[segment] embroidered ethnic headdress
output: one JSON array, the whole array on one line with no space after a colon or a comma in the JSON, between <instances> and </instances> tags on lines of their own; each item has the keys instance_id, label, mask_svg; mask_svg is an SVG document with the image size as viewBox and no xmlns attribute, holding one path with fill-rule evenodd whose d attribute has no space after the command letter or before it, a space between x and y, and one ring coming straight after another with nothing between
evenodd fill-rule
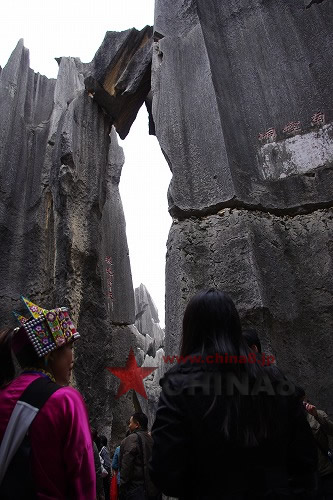
<instances>
[{"instance_id":1,"label":"embroidered ethnic headdress","mask_svg":"<svg viewBox=\"0 0 333 500\"><path fill-rule=\"evenodd\" d=\"M43 309L30 301L21 295L21 299L31 315L28 319L21 315L15 312L13 314L21 326L14 336L15 340L12 346L14 351L18 352L26 343L30 342L33 346L38 356L42 357L71 341L80 337L69 315L67 308L63 307L50 310Z\"/></svg>"}]
</instances>

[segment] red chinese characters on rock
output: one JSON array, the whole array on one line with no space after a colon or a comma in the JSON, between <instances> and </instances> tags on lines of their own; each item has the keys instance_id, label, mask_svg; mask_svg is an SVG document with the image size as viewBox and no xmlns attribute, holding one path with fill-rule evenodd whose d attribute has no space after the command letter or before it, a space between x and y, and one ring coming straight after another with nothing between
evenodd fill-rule
<instances>
[{"instance_id":1,"label":"red chinese characters on rock","mask_svg":"<svg viewBox=\"0 0 333 500\"><path fill-rule=\"evenodd\" d=\"M112 300L113 300L112 283L113 276L112 265L112 260L110 256L107 256L105 259L106 264L107 284L107 291L108 297Z\"/></svg>"},{"instance_id":2,"label":"red chinese characters on rock","mask_svg":"<svg viewBox=\"0 0 333 500\"><path fill-rule=\"evenodd\" d=\"M302 133L302 125L300 121L291 121L286 124L282 130L282 132L285 136L289 136L296 135ZM277 132L275 128L270 128L264 133L259 133L258 138L259 142L275 142L277 139ZM325 113L321 111L318 111L311 116L311 127L319 127L325 125Z\"/></svg>"},{"instance_id":3,"label":"red chinese characters on rock","mask_svg":"<svg viewBox=\"0 0 333 500\"><path fill-rule=\"evenodd\" d=\"M266 141L273 142L276 140L277 136L277 134L275 128L270 128L263 134L260 133L258 137L259 140L262 141Z\"/></svg>"},{"instance_id":4,"label":"red chinese characters on rock","mask_svg":"<svg viewBox=\"0 0 333 500\"><path fill-rule=\"evenodd\" d=\"M314 126L319 126L325 124L325 114L322 112L316 112L311 118L311 125Z\"/></svg>"},{"instance_id":5,"label":"red chinese characters on rock","mask_svg":"<svg viewBox=\"0 0 333 500\"><path fill-rule=\"evenodd\" d=\"M301 132L301 121L293 122L294 121L287 123L283 129L282 132L287 135L291 135L296 134Z\"/></svg>"}]
</instances>

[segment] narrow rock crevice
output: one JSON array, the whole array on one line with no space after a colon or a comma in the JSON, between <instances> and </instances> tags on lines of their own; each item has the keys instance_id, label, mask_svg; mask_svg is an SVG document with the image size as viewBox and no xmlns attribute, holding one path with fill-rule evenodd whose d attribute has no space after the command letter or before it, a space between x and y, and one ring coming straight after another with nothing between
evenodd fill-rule
<instances>
[{"instance_id":1,"label":"narrow rock crevice","mask_svg":"<svg viewBox=\"0 0 333 500\"><path fill-rule=\"evenodd\" d=\"M174 206L169 210L171 216L178 221L194 218L201 218L213 215L218 215L221 210L228 209L235 209L244 210L250 212L261 212L266 214L270 214L278 216L288 216L292 217L314 213L319 210L333 208L333 201L325 202L321 202L305 204L301 206L289 207L285 208L265 207L260 204L249 204L235 198L232 199L200 210L193 209L189 210L184 210Z\"/></svg>"},{"instance_id":2,"label":"narrow rock crevice","mask_svg":"<svg viewBox=\"0 0 333 500\"><path fill-rule=\"evenodd\" d=\"M311 6L315 4L319 4L325 1L326 0L304 0L306 10L307 9L311 7Z\"/></svg>"},{"instance_id":3,"label":"narrow rock crevice","mask_svg":"<svg viewBox=\"0 0 333 500\"><path fill-rule=\"evenodd\" d=\"M124 327L132 325L133 323L116 322L115 322L111 322L111 325L114 326Z\"/></svg>"}]
</instances>

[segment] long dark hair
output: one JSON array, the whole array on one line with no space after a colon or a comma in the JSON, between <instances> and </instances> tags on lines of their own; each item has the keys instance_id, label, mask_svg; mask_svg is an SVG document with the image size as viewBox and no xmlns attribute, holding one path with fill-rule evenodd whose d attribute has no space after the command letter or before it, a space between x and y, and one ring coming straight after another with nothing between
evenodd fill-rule
<instances>
[{"instance_id":1,"label":"long dark hair","mask_svg":"<svg viewBox=\"0 0 333 500\"><path fill-rule=\"evenodd\" d=\"M14 378L15 374L15 366L12 358L11 347L11 342L13 330L10 328L5 328L0 331L0 388L6 385Z\"/></svg>"},{"instance_id":2,"label":"long dark hair","mask_svg":"<svg viewBox=\"0 0 333 500\"><path fill-rule=\"evenodd\" d=\"M236 308L231 298L224 292L212 288L198 292L189 302L184 313L181 347L181 356L185 357L195 353L204 354L210 352L235 356L247 356L252 352L242 334L241 322ZM231 396L223 396L223 401L216 395L207 415L213 411L216 405L223 405L224 420L221 424L221 430L227 440L234 442L242 446L255 446L261 441L270 437L279 427L276 410L277 398L260 391L258 395L251 395L251 391L246 395L241 395L238 390ZM257 380L264 380L268 377L273 383L277 381L277 376L274 371L257 363L236 363L228 365L228 371L238 376L244 375L248 376L251 388Z\"/></svg>"}]
</instances>

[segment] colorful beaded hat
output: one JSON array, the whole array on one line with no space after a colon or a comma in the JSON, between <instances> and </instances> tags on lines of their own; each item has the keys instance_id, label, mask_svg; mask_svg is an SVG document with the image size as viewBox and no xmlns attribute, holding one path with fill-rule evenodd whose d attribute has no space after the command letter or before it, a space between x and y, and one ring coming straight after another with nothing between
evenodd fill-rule
<instances>
[{"instance_id":1,"label":"colorful beaded hat","mask_svg":"<svg viewBox=\"0 0 333 500\"><path fill-rule=\"evenodd\" d=\"M22 301L27 308L32 317L28 319L14 312L13 314L21 326L14 335L13 350L18 352L25 344L30 342L33 346L38 356L42 357L51 352L61 347L67 343L80 337L69 315L67 308L63 307L50 310L44 309L34 304L25 297L21 296Z\"/></svg>"}]
</instances>

